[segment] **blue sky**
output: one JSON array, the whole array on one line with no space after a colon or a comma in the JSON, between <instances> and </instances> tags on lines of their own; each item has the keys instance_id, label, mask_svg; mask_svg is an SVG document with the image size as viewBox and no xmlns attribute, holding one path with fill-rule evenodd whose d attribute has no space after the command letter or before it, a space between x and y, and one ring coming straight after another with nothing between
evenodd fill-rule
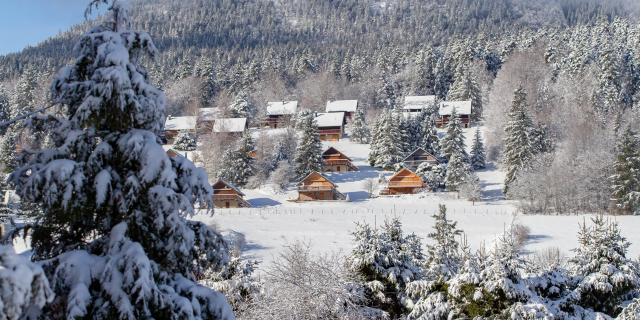
<instances>
[{"instance_id":1,"label":"blue sky","mask_svg":"<svg viewBox=\"0 0 640 320\"><path fill-rule=\"evenodd\" d=\"M0 55L19 51L29 45L34 45L48 38L68 29L70 26L84 21L84 11L90 0L0 0Z\"/></svg>"}]
</instances>

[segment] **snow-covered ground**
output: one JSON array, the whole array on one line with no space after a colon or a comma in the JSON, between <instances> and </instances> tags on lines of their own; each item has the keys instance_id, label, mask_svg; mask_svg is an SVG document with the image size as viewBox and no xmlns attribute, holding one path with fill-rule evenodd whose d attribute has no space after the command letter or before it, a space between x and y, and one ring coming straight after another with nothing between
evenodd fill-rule
<instances>
[{"instance_id":1,"label":"snow-covered ground","mask_svg":"<svg viewBox=\"0 0 640 320\"><path fill-rule=\"evenodd\" d=\"M414 232L424 238L431 230L433 220L431 216L437 209L439 204L447 205L450 218L456 220L464 231L471 246L476 248L483 243L489 247L497 235L503 232L513 219L530 228L531 234L525 250L532 252L550 247L558 247L567 255L571 254L570 250L577 246L577 234L579 223L590 218L586 216L543 216L517 215L515 204L504 199L501 192L504 175L492 166L478 173L483 189L483 201L473 204L468 201L456 199L455 194L443 193L429 193L396 197L383 197L368 200L362 181L379 176L380 170L369 167L366 161L369 149L368 145L355 144L346 139L333 143L325 143L325 147L333 146L350 157L359 168L358 172L326 174L338 185L339 192L349 195L351 202L318 202L296 203L286 201L296 197L295 189L279 195L267 190L243 190L247 195L247 200L255 207L246 209L217 209L213 216L199 215L194 218L215 226L225 232L243 234L247 242L244 253L247 257L260 258L267 266L286 244L299 240L308 242L317 253L341 252L347 253L352 245L351 234L357 222L379 224L390 217L400 217L407 232ZM631 251L632 256L640 255L640 217L625 216L613 218L619 222L624 235L632 242ZM466 129L467 145L470 147L474 129Z\"/></svg>"}]
</instances>

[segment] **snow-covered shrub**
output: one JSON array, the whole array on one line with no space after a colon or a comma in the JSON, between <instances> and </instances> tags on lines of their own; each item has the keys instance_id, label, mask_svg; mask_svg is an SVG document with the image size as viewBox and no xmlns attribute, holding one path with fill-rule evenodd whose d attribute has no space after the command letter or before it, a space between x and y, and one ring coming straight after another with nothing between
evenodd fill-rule
<instances>
[{"instance_id":1,"label":"snow-covered shrub","mask_svg":"<svg viewBox=\"0 0 640 320\"><path fill-rule=\"evenodd\" d=\"M343 259L339 256L313 256L308 244L297 242L289 246L277 257L272 266L265 270L264 291L250 306L238 316L243 319L269 320L292 319L310 320L321 319L384 319L384 314L378 310L364 307L364 288L352 280L352 276L344 267Z\"/></svg>"},{"instance_id":2,"label":"snow-covered shrub","mask_svg":"<svg viewBox=\"0 0 640 320\"><path fill-rule=\"evenodd\" d=\"M37 317L40 313L42 308L53 300L54 296L47 279L41 267L37 264L32 262L27 258L16 254L12 246L0 246L0 320L16 320Z\"/></svg>"},{"instance_id":3,"label":"snow-covered shrub","mask_svg":"<svg viewBox=\"0 0 640 320\"><path fill-rule=\"evenodd\" d=\"M147 73L138 63L147 54L153 56L157 50L148 34L127 30L126 11L119 1L93 0L91 6L108 2L110 15L105 25L93 29L81 37L76 47L77 56L74 63L60 70L52 84L52 101L60 107L61 113L36 116L27 123L47 123L51 129L52 147L24 155L23 161L10 177L22 201L39 205L42 210L35 219L32 235L33 258L41 262L57 298L45 308L43 318L140 319L144 318L197 319L233 319L232 310L223 295L196 283L200 275L222 269L228 261L228 250L221 236L202 223L190 221L185 218L195 213L194 204L212 206L212 190L205 172L183 157L169 157L162 148L159 137L164 127L165 98L162 92L148 83Z\"/></svg>"},{"instance_id":4,"label":"snow-covered shrub","mask_svg":"<svg viewBox=\"0 0 640 320\"><path fill-rule=\"evenodd\" d=\"M367 305L388 312L393 318L403 314L408 302L405 290L408 283L422 278L423 272L421 265L424 259L419 238L414 234L404 235L401 223L397 218L384 223L378 230L366 224L358 224L356 230L353 234L355 245L348 260L349 267L361 280L366 289Z\"/></svg>"},{"instance_id":5,"label":"snow-covered shrub","mask_svg":"<svg viewBox=\"0 0 640 320\"><path fill-rule=\"evenodd\" d=\"M467 176L464 181L460 187L459 193L460 197L469 201L475 202L481 200L482 190L478 176L473 172L469 172Z\"/></svg>"},{"instance_id":6,"label":"snow-covered shrub","mask_svg":"<svg viewBox=\"0 0 640 320\"><path fill-rule=\"evenodd\" d=\"M192 151L196 150L197 146L197 143L195 138L192 133L185 131L181 131L177 137L173 146L176 150L181 151Z\"/></svg>"},{"instance_id":7,"label":"snow-covered shrub","mask_svg":"<svg viewBox=\"0 0 640 320\"><path fill-rule=\"evenodd\" d=\"M290 182L293 177L293 169L289 162L285 161L279 162L277 167L271 174L269 178L269 182L275 186L280 192L286 189Z\"/></svg>"}]
</instances>

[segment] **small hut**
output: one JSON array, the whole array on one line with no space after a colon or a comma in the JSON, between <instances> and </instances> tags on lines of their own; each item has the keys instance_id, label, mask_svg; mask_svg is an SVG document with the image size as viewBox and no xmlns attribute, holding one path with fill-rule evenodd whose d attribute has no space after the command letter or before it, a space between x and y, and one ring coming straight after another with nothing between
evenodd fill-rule
<instances>
[{"instance_id":1,"label":"small hut","mask_svg":"<svg viewBox=\"0 0 640 320\"><path fill-rule=\"evenodd\" d=\"M438 98L434 95L430 95L428 96L406 96L404 101L403 110L405 112L409 112L418 113L431 106L435 104Z\"/></svg>"},{"instance_id":2,"label":"small hut","mask_svg":"<svg viewBox=\"0 0 640 320\"><path fill-rule=\"evenodd\" d=\"M165 123L164 132L164 136L168 142L172 142L177 135L182 131L188 131L186 132L196 133L196 126L198 117L194 116L188 116L176 117L168 116Z\"/></svg>"},{"instance_id":3,"label":"small hut","mask_svg":"<svg viewBox=\"0 0 640 320\"><path fill-rule=\"evenodd\" d=\"M452 113L454 109L455 109L459 119L461 123L464 128L469 128L471 121L472 101L442 101L439 110L439 117L436 121L436 125L441 128L446 126L449 122Z\"/></svg>"},{"instance_id":4,"label":"small hut","mask_svg":"<svg viewBox=\"0 0 640 320\"><path fill-rule=\"evenodd\" d=\"M219 180L212 186L213 190L213 200L215 208L242 208L251 207L249 203L244 199L245 194L243 193L237 188L231 184L223 180Z\"/></svg>"},{"instance_id":5,"label":"small hut","mask_svg":"<svg viewBox=\"0 0 640 320\"><path fill-rule=\"evenodd\" d=\"M358 168L352 164L352 160L344 154L333 147L329 147L322 155L323 161L323 172L337 172L358 171Z\"/></svg>"},{"instance_id":6,"label":"small hut","mask_svg":"<svg viewBox=\"0 0 640 320\"><path fill-rule=\"evenodd\" d=\"M325 201L346 200L345 196L337 190L337 186L325 176L315 171L305 177L298 185L298 196L297 201Z\"/></svg>"},{"instance_id":7,"label":"small hut","mask_svg":"<svg viewBox=\"0 0 640 320\"><path fill-rule=\"evenodd\" d=\"M345 112L332 112L330 113L318 113L315 118L317 125L319 134L322 141L339 141L342 137L344 132L345 118Z\"/></svg>"},{"instance_id":8,"label":"small hut","mask_svg":"<svg viewBox=\"0 0 640 320\"><path fill-rule=\"evenodd\" d=\"M403 160L403 166L408 169L414 171L423 163L428 163L432 165L438 165L439 163L438 159L433 155L421 148L417 148L416 150Z\"/></svg>"},{"instance_id":9,"label":"small hut","mask_svg":"<svg viewBox=\"0 0 640 320\"><path fill-rule=\"evenodd\" d=\"M346 121L349 122L352 120L353 116L357 110L358 106L358 100L335 100L331 101L328 101L326 105L326 113L339 112L344 112Z\"/></svg>"},{"instance_id":10,"label":"small hut","mask_svg":"<svg viewBox=\"0 0 640 320\"><path fill-rule=\"evenodd\" d=\"M421 177L412 171L406 168L403 168L392 176L389 180L386 188L381 191L380 195L391 195L410 194L414 194L418 192L422 189L426 187L426 185Z\"/></svg>"},{"instance_id":11,"label":"small hut","mask_svg":"<svg viewBox=\"0 0 640 320\"><path fill-rule=\"evenodd\" d=\"M267 104L266 117L263 121L263 125L270 128L280 128L288 126L288 125L292 118L296 113L298 109L298 101L279 101L275 102L268 102Z\"/></svg>"}]
</instances>

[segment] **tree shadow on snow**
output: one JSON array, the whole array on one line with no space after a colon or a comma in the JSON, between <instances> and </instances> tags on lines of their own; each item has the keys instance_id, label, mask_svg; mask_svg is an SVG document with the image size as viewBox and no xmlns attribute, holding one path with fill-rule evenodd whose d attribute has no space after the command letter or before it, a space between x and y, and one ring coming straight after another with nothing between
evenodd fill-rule
<instances>
[{"instance_id":1,"label":"tree shadow on snow","mask_svg":"<svg viewBox=\"0 0 640 320\"><path fill-rule=\"evenodd\" d=\"M324 173L328 178L335 183L341 183L350 182L363 181L367 179L371 179L379 177L380 171L369 166L360 166L359 171L343 172L330 172Z\"/></svg>"},{"instance_id":2,"label":"tree shadow on snow","mask_svg":"<svg viewBox=\"0 0 640 320\"><path fill-rule=\"evenodd\" d=\"M268 198L256 198L252 199L247 200L251 205L251 206L255 208L264 207L269 207L281 205L282 203L272 199Z\"/></svg>"},{"instance_id":3,"label":"tree shadow on snow","mask_svg":"<svg viewBox=\"0 0 640 320\"><path fill-rule=\"evenodd\" d=\"M346 194L351 202L360 202L364 201L369 200L369 193L364 191L356 191L354 192L347 192Z\"/></svg>"}]
</instances>

